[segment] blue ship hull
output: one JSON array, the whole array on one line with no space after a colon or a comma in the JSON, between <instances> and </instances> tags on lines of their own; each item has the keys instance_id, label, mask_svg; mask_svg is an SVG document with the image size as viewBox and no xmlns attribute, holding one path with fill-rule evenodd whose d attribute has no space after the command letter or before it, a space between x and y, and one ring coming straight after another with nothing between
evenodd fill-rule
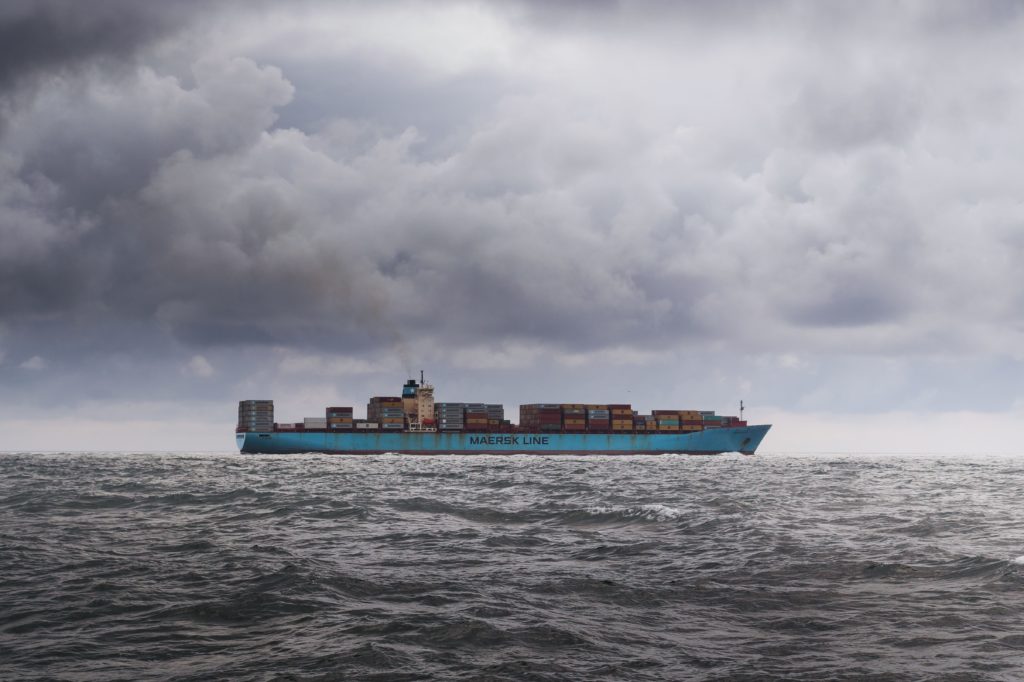
<instances>
[{"instance_id":1,"label":"blue ship hull","mask_svg":"<svg viewBox=\"0 0 1024 682\"><path fill-rule=\"evenodd\" d=\"M581 433L475 433L449 432L340 432L306 431L246 432L236 434L237 445L242 453L263 454L288 454L312 452L339 454L368 454L391 453L414 454L593 454L716 454L724 452L740 452L753 455L771 425L710 429L696 432L648 432L615 434Z\"/></svg>"}]
</instances>

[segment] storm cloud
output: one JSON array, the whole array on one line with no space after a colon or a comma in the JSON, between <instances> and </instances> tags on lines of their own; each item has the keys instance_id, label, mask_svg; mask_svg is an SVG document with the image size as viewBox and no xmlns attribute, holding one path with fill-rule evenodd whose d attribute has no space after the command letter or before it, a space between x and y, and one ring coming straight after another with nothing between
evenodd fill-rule
<instances>
[{"instance_id":1,"label":"storm cloud","mask_svg":"<svg viewBox=\"0 0 1024 682\"><path fill-rule=\"evenodd\" d=\"M0 374L22 395L50 401L61 384L72 396L91 380L80 364L128 376L141 362L164 382L166 397L211 396L210 382L256 363L268 369L261 386L279 386L340 367L340 376L389 369L389 362L459 372L515 369L525 385L556 387L610 365L648 387L668 364L695 387L796 409L813 394L835 409L918 405L923 393L937 392L948 409L979 399L932 365L999 366L1019 378L1024 332L1024 205L1021 193L1024 98L1018 67L1024 52L1024 20L1018 3L863 3L825 6L808 3L440 3L161 4L44 2L7 4L0 12ZM852 379L845 368L896 360L915 378L883 395L851 387L852 404L812 384ZM126 379L104 398L135 399ZM247 388L221 380L220 399ZM1007 405L1020 397L1007 385L996 398ZM19 367L37 356L45 371ZM833 368L808 380L808 367ZM567 370L550 380L552 361Z\"/></svg>"}]
</instances>

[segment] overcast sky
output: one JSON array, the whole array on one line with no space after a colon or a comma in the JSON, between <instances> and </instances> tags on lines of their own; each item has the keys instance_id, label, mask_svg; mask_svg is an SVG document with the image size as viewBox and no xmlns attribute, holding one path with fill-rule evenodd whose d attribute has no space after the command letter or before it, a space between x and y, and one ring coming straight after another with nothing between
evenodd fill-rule
<instances>
[{"instance_id":1,"label":"overcast sky","mask_svg":"<svg viewBox=\"0 0 1024 682\"><path fill-rule=\"evenodd\" d=\"M1020 451L1024 420L1024 2L430 2L14 2L0 3L0 449L231 449L237 399L274 398L281 421L321 414L326 404L352 404L361 413L370 394L395 394L408 373L425 369L441 400L503 402L515 416L519 402L631 402L637 409L692 408L734 413L743 398L752 422L774 422L765 450Z\"/></svg>"}]
</instances>

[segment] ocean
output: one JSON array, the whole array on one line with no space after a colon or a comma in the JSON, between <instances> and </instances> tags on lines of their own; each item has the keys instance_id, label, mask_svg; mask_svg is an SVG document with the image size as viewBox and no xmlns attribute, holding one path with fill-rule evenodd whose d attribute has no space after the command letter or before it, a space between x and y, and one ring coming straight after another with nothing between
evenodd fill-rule
<instances>
[{"instance_id":1,"label":"ocean","mask_svg":"<svg viewBox=\"0 0 1024 682\"><path fill-rule=\"evenodd\" d=\"M0 453L0 679L26 680L1021 680L1024 669L1024 457L764 454L708 457L450 456L261 456L196 453Z\"/></svg>"}]
</instances>

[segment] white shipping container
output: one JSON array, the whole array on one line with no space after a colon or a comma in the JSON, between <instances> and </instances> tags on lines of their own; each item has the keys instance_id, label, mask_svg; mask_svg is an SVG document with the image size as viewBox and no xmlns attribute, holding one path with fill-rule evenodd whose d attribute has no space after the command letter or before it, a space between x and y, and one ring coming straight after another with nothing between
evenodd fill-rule
<instances>
[{"instance_id":1,"label":"white shipping container","mask_svg":"<svg viewBox=\"0 0 1024 682\"><path fill-rule=\"evenodd\" d=\"M356 423L356 429L379 429L379 424L371 422L362 422L360 423Z\"/></svg>"},{"instance_id":2,"label":"white shipping container","mask_svg":"<svg viewBox=\"0 0 1024 682\"><path fill-rule=\"evenodd\" d=\"M304 425L308 428L325 428L327 423L326 418L315 418L305 417L304 420Z\"/></svg>"}]
</instances>

